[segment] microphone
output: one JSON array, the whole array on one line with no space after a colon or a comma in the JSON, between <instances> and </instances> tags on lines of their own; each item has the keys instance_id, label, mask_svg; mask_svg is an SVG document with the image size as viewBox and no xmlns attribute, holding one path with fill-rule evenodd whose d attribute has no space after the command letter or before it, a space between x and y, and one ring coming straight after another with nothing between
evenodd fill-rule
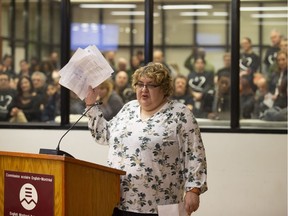
<instances>
[{"instance_id":1,"label":"microphone","mask_svg":"<svg viewBox=\"0 0 288 216\"><path fill-rule=\"evenodd\" d=\"M81 120L92 107L99 105L103 104L102 103L101 101L98 101L91 106L78 118L76 122L71 125L70 127L61 137L56 148L57 149L45 149L41 148L39 152L41 154L58 155L65 156L69 157L74 158L72 155L64 151L60 150L60 144L62 140L69 131Z\"/></svg>"}]
</instances>

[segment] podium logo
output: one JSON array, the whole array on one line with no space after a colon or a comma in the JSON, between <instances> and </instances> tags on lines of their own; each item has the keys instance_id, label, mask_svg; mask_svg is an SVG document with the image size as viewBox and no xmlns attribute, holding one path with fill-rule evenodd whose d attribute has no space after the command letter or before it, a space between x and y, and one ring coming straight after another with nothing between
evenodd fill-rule
<instances>
[{"instance_id":1,"label":"podium logo","mask_svg":"<svg viewBox=\"0 0 288 216\"><path fill-rule=\"evenodd\" d=\"M20 198L21 205L27 210L31 210L35 208L37 204L38 200L38 195L37 191L33 185L28 183L25 183L20 190L19 198Z\"/></svg>"}]
</instances>

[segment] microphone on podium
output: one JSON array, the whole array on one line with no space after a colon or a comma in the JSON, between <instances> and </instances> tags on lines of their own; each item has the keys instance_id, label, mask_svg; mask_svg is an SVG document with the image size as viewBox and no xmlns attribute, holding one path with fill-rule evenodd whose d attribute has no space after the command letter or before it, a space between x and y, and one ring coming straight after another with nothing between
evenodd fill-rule
<instances>
[{"instance_id":1,"label":"microphone on podium","mask_svg":"<svg viewBox=\"0 0 288 216\"><path fill-rule=\"evenodd\" d=\"M76 122L71 125L71 126L61 137L56 148L57 149L45 149L41 148L39 152L41 154L58 155L74 158L72 155L64 151L60 150L60 144L62 140L69 131L81 120L83 116L85 116L88 111L93 107L99 105L103 104L102 103L100 100L92 105L78 118Z\"/></svg>"}]
</instances>

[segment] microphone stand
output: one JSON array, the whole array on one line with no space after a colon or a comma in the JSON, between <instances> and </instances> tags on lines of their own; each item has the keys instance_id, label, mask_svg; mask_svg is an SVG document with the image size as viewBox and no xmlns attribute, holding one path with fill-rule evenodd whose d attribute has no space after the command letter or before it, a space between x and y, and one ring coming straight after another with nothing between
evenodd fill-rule
<instances>
[{"instance_id":1,"label":"microphone stand","mask_svg":"<svg viewBox=\"0 0 288 216\"><path fill-rule=\"evenodd\" d=\"M102 103L100 100L99 102L97 102L91 106L78 118L76 122L72 124L68 130L62 135L59 141L56 149L43 149L41 148L39 152L41 154L58 155L65 156L69 157L74 158L72 155L64 151L60 150L60 144L62 140L65 136L86 114L92 107L99 105L103 104Z\"/></svg>"}]
</instances>

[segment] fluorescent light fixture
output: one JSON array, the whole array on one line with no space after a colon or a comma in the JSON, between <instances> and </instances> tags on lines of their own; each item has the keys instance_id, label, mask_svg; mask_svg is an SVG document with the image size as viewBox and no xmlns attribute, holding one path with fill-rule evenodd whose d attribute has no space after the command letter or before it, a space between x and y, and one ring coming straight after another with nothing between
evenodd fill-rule
<instances>
[{"instance_id":1,"label":"fluorescent light fixture","mask_svg":"<svg viewBox=\"0 0 288 216\"><path fill-rule=\"evenodd\" d=\"M213 12L213 16L228 16L228 13L226 12Z\"/></svg>"},{"instance_id":2,"label":"fluorescent light fixture","mask_svg":"<svg viewBox=\"0 0 288 216\"><path fill-rule=\"evenodd\" d=\"M288 14L252 14L251 17L254 18L288 18Z\"/></svg>"},{"instance_id":3,"label":"fluorescent light fixture","mask_svg":"<svg viewBox=\"0 0 288 216\"><path fill-rule=\"evenodd\" d=\"M208 24L206 25L219 24L224 25L228 23L226 20L182 20L181 23L184 24L204 24L202 25Z\"/></svg>"},{"instance_id":4,"label":"fluorescent light fixture","mask_svg":"<svg viewBox=\"0 0 288 216\"><path fill-rule=\"evenodd\" d=\"M105 9L114 8L112 9L119 8L126 8L124 9L131 8L136 8L136 4L80 4L79 7L82 8L107 8Z\"/></svg>"},{"instance_id":5,"label":"fluorescent light fixture","mask_svg":"<svg viewBox=\"0 0 288 216\"><path fill-rule=\"evenodd\" d=\"M214 7L211 5L194 5L190 4L192 5L163 5L162 8L164 10L171 10L186 9L211 9Z\"/></svg>"},{"instance_id":6,"label":"fluorescent light fixture","mask_svg":"<svg viewBox=\"0 0 288 216\"><path fill-rule=\"evenodd\" d=\"M208 12L180 12L180 16L208 16Z\"/></svg>"},{"instance_id":7,"label":"fluorescent light fixture","mask_svg":"<svg viewBox=\"0 0 288 216\"><path fill-rule=\"evenodd\" d=\"M143 11L113 11L112 10L111 15L118 16L132 16L130 15L137 16L144 16L145 14L145 12ZM159 13L153 13L154 18L155 17L158 17L159 15Z\"/></svg>"},{"instance_id":8,"label":"fluorescent light fixture","mask_svg":"<svg viewBox=\"0 0 288 216\"><path fill-rule=\"evenodd\" d=\"M288 7L240 7L240 11L287 11L288 9Z\"/></svg>"}]
</instances>

